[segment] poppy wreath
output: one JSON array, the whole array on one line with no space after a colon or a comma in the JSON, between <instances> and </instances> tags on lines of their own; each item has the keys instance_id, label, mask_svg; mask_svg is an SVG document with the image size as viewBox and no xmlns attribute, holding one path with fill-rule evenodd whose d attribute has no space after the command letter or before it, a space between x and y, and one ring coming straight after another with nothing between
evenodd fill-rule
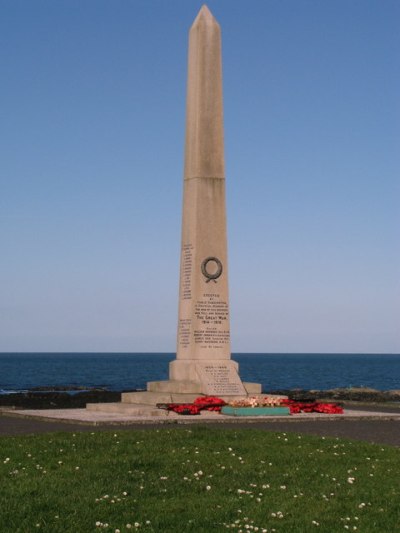
<instances>
[{"instance_id":1,"label":"poppy wreath","mask_svg":"<svg viewBox=\"0 0 400 533\"><path fill-rule=\"evenodd\" d=\"M312 413L337 414L343 414L343 408L334 403L308 402L303 402L287 399L282 399L281 402L282 405L289 407L290 411L290 414L308 413Z\"/></svg>"},{"instance_id":2,"label":"poppy wreath","mask_svg":"<svg viewBox=\"0 0 400 533\"><path fill-rule=\"evenodd\" d=\"M165 409L183 415L199 415L201 410L214 411L220 412L222 406L227 405L225 401L219 398L210 396L203 396L195 399L192 404L187 403L183 404L177 403L160 403L156 406L161 409Z\"/></svg>"},{"instance_id":3,"label":"poppy wreath","mask_svg":"<svg viewBox=\"0 0 400 533\"><path fill-rule=\"evenodd\" d=\"M219 412L224 405L226 405L226 402L220 398L212 396L206 396L202 397L198 397L194 402L194 405L198 406L201 410L214 411L215 411Z\"/></svg>"},{"instance_id":4,"label":"poppy wreath","mask_svg":"<svg viewBox=\"0 0 400 533\"><path fill-rule=\"evenodd\" d=\"M170 410L176 413L183 415L199 415L200 413L200 409L196 406L192 404L168 404Z\"/></svg>"}]
</instances>

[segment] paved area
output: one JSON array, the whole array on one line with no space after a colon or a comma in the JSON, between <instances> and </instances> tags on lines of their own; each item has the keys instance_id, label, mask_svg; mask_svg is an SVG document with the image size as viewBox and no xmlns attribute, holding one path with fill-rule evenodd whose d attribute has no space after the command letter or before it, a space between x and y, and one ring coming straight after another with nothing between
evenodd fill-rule
<instances>
[{"instance_id":1,"label":"paved area","mask_svg":"<svg viewBox=\"0 0 400 533\"><path fill-rule=\"evenodd\" d=\"M190 416L177 414L171 411L159 410L156 411L158 416L137 416L130 414L113 412L93 411L85 409L54 409L32 410L28 409L7 411L4 412L16 417L33 418L40 420L57 420L67 422L87 423L92 425L105 424L116 424L160 422L190 423L191 422L208 422L212 421L216 422L247 421L255 421L261 418L265 420L285 420L290 419L290 421L306 420L351 419L396 419L400 420L400 412L389 413L377 410L362 410L353 408L345 410L343 414L339 414L302 413L290 416L246 417L235 417L209 411L202 411L200 415Z\"/></svg>"},{"instance_id":2,"label":"paved area","mask_svg":"<svg viewBox=\"0 0 400 533\"><path fill-rule=\"evenodd\" d=\"M212 427L235 428L254 428L266 431L276 431L302 433L367 441L373 443L400 446L400 413L360 409L346 409L343 415L304 414L282 417L257 417L247 418L223 416L217 413L203 413L199 416L182 416L173 414L163 417L150 418L142 417L138 418L107 413L88 412L84 409L69 409L67 410L35 410L14 411L1 410L0 415L0 436L25 435L52 432L102 431L107 430L145 429L177 427L189 424L200 425L206 424Z\"/></svg>"}]
</instances>

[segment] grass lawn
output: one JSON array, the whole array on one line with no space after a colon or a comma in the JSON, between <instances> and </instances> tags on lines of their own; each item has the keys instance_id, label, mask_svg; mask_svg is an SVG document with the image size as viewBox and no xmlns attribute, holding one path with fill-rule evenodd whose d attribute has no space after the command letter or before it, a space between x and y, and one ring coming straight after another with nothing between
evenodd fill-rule
<instances>
[{"instance_id":1,"label":"grass lawn","mask_svg":"<svg viewBox=\"0 0 400 533\"><path fill-rule=\"evenodd\" d=\"M97 432L93 433L63 433L24 437L4 437L0 439L0 532L110 532L145 531L170 532L249 531L291 533L326 532L392 533L400 532L400 449L338 439L279 433L271 433L247 428L231 430L215 428L192 427L154 430Z\"/></svg>"}]
</instances>

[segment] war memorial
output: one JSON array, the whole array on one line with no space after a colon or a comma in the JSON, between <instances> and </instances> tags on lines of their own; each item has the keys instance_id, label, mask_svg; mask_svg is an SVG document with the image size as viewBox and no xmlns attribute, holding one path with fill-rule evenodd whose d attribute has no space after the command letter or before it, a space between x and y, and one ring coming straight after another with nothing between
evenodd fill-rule
<instances>
[{"instance_id":1,"label":"war memorial","mask_svg":"<svg viewBox=\"0 0 400 533\"><path fill-rule=\"evenodd\" d=\"M261 393L261 385L256 383L246 383L241 380L237 363L231 359L228 282L228 269L225 188L225 166L224 161L221 35L220 26L205 4L200 10L189 32L184 180L177 347L176 359L170 363L168 381L149 382L145 392L122 393L122 403L98 404L88 404L87 409L95 410L119 411L132 414L149 411L145 406L153 406L161 402L190 402L200 395L214 395L227 399Z\"/></svg>"}]
</instances>

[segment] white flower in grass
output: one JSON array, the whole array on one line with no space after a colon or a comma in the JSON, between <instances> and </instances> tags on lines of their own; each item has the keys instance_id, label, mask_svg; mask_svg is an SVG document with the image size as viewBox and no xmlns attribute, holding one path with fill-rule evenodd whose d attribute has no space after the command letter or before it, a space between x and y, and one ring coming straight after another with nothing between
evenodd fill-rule
<instances>
[{"instance_id":1,"label":"white flower in grass","mask_svg":"<svg viewBox=\"0 0 400 533\"><path fill-rule=\"evenodd\" d=\"M206 488L207 491L211 490L211 486L209 485L207 485Z\"/></svg>"},{"instance_id":2,"label":"white flower in grass","mask_svg":"<svg viewBox=\"0 0 400 533\"><path fill-rule=\"evenodd\" d=\"M133 528L132 527L132 526L129 522L127 525L126 523L126 528L129 529Z\"/></svg>"}]
</instances>

